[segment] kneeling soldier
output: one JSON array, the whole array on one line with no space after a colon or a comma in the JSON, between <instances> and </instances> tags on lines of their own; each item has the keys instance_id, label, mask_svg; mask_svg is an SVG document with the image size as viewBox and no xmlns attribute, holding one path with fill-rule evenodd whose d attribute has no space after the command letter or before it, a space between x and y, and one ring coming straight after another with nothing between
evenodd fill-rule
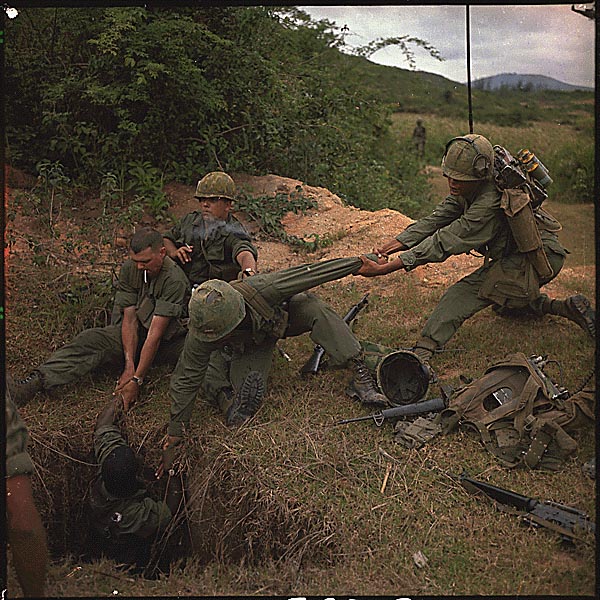
<instances>
[{"instance_id":1,"label":"kneeling soldier","mask_svg":"<svg viewBox=\"0 0 600 600\"><path fill-rule=\"evenodd\" d=\"M254 415L260 406L271 366L273 352L278 339L297 336L309 332L313 341L323 347L337 365L350 364L354 371L353 391L362 402L382 406L388 406L388 399L379 392L362 358L361 346L343 319L318 297L305 291L326 282L336 280L356 272L362 265L360 258L343 258L302 265L271 273L260 274L232 283L215 280L206 281L194 291L189 305L190 323L183 351L171 379L171 394L172 402L167 445L178 443L189 423L195 397L201 388L214 403L220 406L229 425L239 425Z\"/></svg>"}]
</instances>

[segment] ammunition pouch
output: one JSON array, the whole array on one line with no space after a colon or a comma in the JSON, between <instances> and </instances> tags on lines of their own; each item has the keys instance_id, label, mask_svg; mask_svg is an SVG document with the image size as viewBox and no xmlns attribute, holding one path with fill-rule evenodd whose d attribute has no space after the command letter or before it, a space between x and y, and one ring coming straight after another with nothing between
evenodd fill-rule
<instances>
[{"instance_id":1,"label":"ammunition pouch","mask_svg":"<svg viewBox=\"0 0 600 600\"><path fill-rule=\"evenodd\" d=\"M512 256L494 261L490 267L483 283L478 293L479 297L491 301L500 306L511 308L522 308L540 296L540 284L538 275L533 265L526 256L517 254Z\"/></svg>"},{"instance_id":2,"label":"ammunition pouch","mask_svg":"<svg viewBox=\"0 0 600 600\"><path fill-rule=\"evenodd\" d=\"M547 279L551 277L553 272L544 250L536 219L533 211L529 194L521 189L505 189L502 194L501 201L501 207L504 211L519 252L524 253L533 266L540 279Z\"/></svg>"}]
</instances>

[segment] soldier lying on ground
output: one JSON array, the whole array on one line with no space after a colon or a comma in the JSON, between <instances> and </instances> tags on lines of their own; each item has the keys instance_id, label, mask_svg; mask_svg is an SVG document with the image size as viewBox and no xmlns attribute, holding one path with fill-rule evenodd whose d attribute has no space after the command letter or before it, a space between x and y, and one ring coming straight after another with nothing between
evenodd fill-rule
<instances>
[{"instance_id":1,"label":"soldier lying on ground","mask_svg":"<svg viewBox=\"0 0 600 600\"><path fill-rule=\"evenodd\" d=\"M520 253L500 203L502 195L493 180L494 151L490 142L482 135L471 134L451 140L447 145L442 162L443 175L448 179L450 195L427 216L410 225L396 237L378 246L374 252L385 259L371 260L363 255L363 265L357 274L367 277L382 275L401 269L409 271L420 265L445 261L448 257L476 250L484 256L485 264L450 287L443 296L426 323L414 351L426 363L435 350L442 348L465 320L491 304L498 313L510 315L512 311L528 311L536 315L552 314L572 320L595 338L595 313L586 298L579 294L558 301L540 293L540 288L557 276L563 265L567 252L559 242L555 232L557 222L544 211L535 218L549 267L547 276L538 276L531 262L531 253ZM399 257L386 262L388 255L400 251Z\"/></svg>"},{"instance_id":2,"label":"soldier lying on ground","mask_svg":"<svg viewBox=\"0 0 600 600\"><path fill-rule=\"evenodd\" d=\"M140 466L134 452L126 442L116 421L122 405L119 398L115 398L106 405L97 418L94 436L94 453L99 466L99 472L91 487L89 501L91 524L102 550L116 560L140 567L146 566L151 558L151 547L159 538L183 505L183 475L172 470L172 464L165 500L154 500L149 494L143 481L138 478Z\"/></svg>"},{"instance_id":3,"label":"soldier lying on ground","mask_svg":"<svg viewBox=\"0 0 600 600\"><path fill-rule=\"evenodd\" d=\"M230 214L235 195L235 184L227 174L222 172L210 172L198 182L195 196L199 203L199 209L184 216L179 223L164 235L164 243L168 256L181 265L192 284L199 284L209 279L221 279L227 282L236 279L241 270L242 276L254 275L257 269L256 262L258 254L249 234L241 223Z\"/></svg>"},{"instance_id":4,"label":"soldier lying on ground","mask_svg":"<svg viewBox=\"0 0 600 600\"><path fill-rule=\"evenodd\" d=\"M48 554L45 530L33 499L30 477L34 468L27 450L28 437L27 430L12 400L7 386L6 393L6 500L7 536L11 551L13 566L25 597L43 597L48 559Z\"/></svg>"},{"instance_id":5,"label":"soldier lying on ground","mask_svg":"<svg viewBox=\"0 0 600 600\"><path fill-rule=\"evenodd\" d=\"M193 292L189 307L190 315L189 332L177 366L172 376L170 390L172 401L167 445L176 444L182 437L189 423L196 395L201 389L213 403L221 408L229 425L239 425L254 415L260 406L271 366L273 352L278 339L296 336L309 332L313 341L323 347L337 365L351 364L354 370L353 393L364 403L387 406L387 398L379 392L363 361L360 344L342 318L317 296L304 291L326 282L335 280L356 272L362 265L360 257L329 260L290 268L267 274L260 274L232 283L213 280L204 283Z\"/></svg>"},{"instance_id":6,"label":"soldier lying on ground","mask_svg":"<svg viewBox=\"0 0 600 600\"><path fill-rule=\"evenodd\" d=\"M23 407L37 392L73 382L103 365L114 364L122 368L115 392L122 396L126 410L136 401L145 376L154 362L166 362L175 363L183 346L186 330L178 319L186 316L189 296L189 283L181 269L167 256L160 232L144 228L135 233L130 243L130 258L122 265L114 306L123 314L119 324L85 330L56 352L25 379L15 382L12 390L16 404Z\"/></svg>"}]
</instances>

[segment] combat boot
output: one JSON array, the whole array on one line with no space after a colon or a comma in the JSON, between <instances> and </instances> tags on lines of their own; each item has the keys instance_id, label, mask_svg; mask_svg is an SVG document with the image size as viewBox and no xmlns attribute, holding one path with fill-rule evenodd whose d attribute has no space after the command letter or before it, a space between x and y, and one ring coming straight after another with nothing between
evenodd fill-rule
<instances>
[{"instance_id":1,"label":"combat boot","mask_svg":"<svg viewBox=\"0 0 600 600\"><path fill-rule=\"evenodd\" d=\"M7 377L7 382L12 399L17 407L23 407L34 397L36 393L42 391L44 388L42 376L39 371L34 371L25 378L20 380L15 380L11 377Z\"/></svg>"},{"instance_id":2,"label":"combat boot","mask_svg":"<svg viewBox=\"0 0 600 600\"><path fill-rule=\"evenodd\" d=\"M361 356L352 359L352 363L354 372L354 377L347 390L348 395L358 400L362 403L385 407L390 405L386 396L380 393L372 376L364 362Z\"/></svg>"},{"instance_id":3,"label":"combat boot","mask_svg":"<svg viewBox=\"0 0 600 600\"><path fill-rule=\"evenodd\" d=\"M261 374L256 371L250 371L242 383L239 390L234 396L233 401L227 412L226 419L227 426L240 426L254 415L260 408L265 391L265 383Z\"/></svg>"},{"instance_id":4,"label":"combat boot","mask_svg":"<svg viewBox=\"0 0 600 600\"><path fill-rule=\"evenodd\" d=\"M594 340L596 335L595 312L592 308L588 299L579 293L562 300L551 300L544 308L544 313L560 316L564 317L574 322L587 332Z\"/></svg>"},{"instance_id":5,"label":"combat boot","mask_svg":"<svg viewBox=\"0 0 600 600\"><path fill-rule=\"evenodd\" d=\"M411 351L419 358L429 374L429 383L437 383L437 377L429 362L437 346L436 342L426 337L421 337Z\"/></svg>"}]
</instances>

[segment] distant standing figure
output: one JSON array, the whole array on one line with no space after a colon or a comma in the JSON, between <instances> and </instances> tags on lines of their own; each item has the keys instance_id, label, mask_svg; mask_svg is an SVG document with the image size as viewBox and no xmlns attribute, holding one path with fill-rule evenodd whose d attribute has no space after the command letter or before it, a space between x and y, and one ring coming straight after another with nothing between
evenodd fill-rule
<instances>
[{"instance_id":1,"label":"distant standing figure","mask_svg":"<svg viewBox=\"0 0 600 600\"><path fill-rule=\"evenodd\" d=\"M426 130L421 119L416 121L416 125L413 131L412 137L415 150L418 157L421 160L424 156L424 151L426 139Z\"/></svg>"}]
</instances>

